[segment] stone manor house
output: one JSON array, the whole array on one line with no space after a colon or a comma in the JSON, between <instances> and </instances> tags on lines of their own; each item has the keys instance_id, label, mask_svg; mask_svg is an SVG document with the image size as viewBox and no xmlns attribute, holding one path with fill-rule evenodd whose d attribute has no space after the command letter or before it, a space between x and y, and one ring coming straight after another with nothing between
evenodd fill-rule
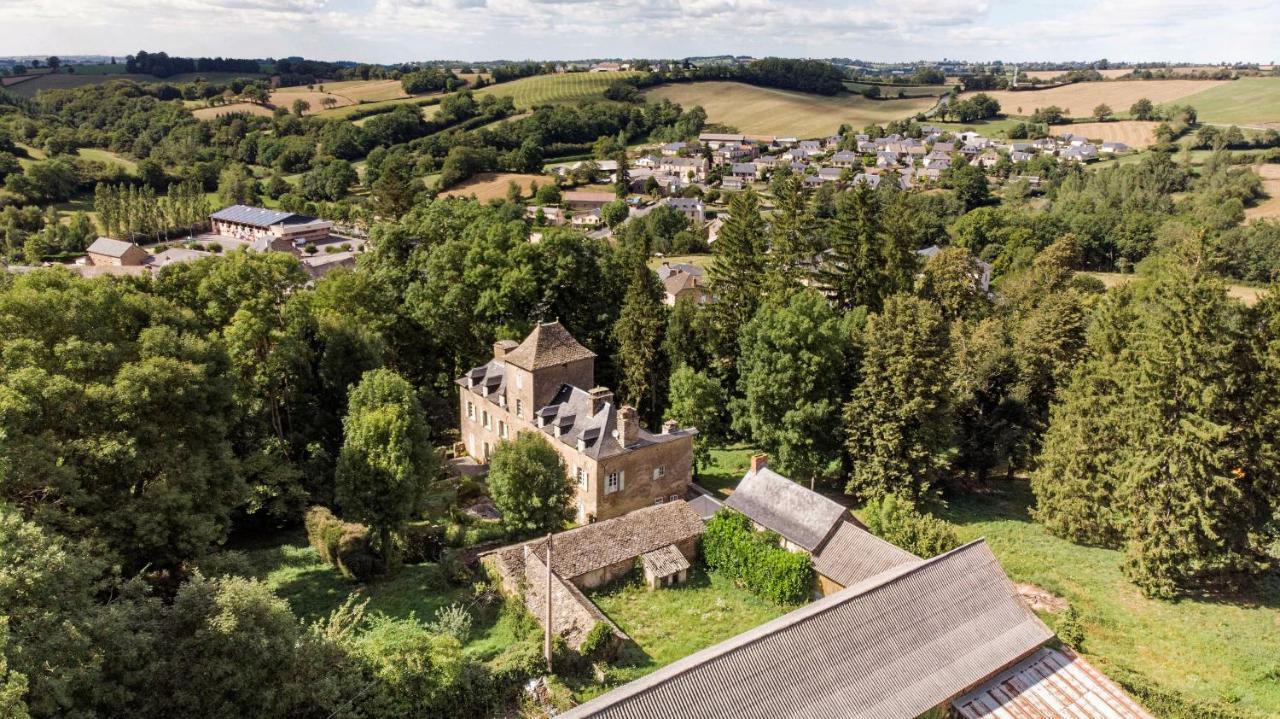
<instances>
[{"instance_id":1,"label":"stone manor house","mask_svg":"<svg viewBox=\"0 0 1280 719\"><path fill-rule=\"evenodd\" d=\"M576 341L558 321L539 324L522 343L506 340L495 343L493 359L459 377L461 438L469 456L486 465L499 442L513 439L518 432L540 432L558 452L576 489L575 505L578 522L590 522L612 518L647 506L684 499L692 480L692 443L697 429L681 428L668 421L657 434L641 427L635 408L617 405L610 389L595 386L594 375L595 354Z\"/></svg>"}]
</instances>

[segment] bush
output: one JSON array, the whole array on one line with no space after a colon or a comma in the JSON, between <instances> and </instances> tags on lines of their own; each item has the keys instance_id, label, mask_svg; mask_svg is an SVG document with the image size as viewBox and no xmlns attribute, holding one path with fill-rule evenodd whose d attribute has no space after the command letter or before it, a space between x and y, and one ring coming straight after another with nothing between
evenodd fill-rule
<instances>
[{"instance_id":1,"label":"bush","mask_svg":"<svg viewBox=\"0 0 1280 719\"><path fill-rule=\"evenodd\" d=\"M373 576L379 564L378 557L372 549L369 529L365 525L344 522L335 516L326 507L314 506L306 513L305 520L308 542L324 562L339 569L344 577L360 581L366 580Z\"/></svg>"},{"instance_id":2,"label":"bush","mask_svg":"<svg viewBox=\"0 0 1280 719\"><path fill-rule=\"evenodd\" d=\"M808 597L812 582L812 560L808 554L791 552L777 545L777 535L771 532L755 532L746 516L730 511L720 511L710 521L702 538L703 559L710 568L735 578L754 594L779 604L793 604L802 602Z\"/></svg>"},{"instance_id":3,"label":"bush","mask_svg":"<svg viewBox=\"0 0 1280 719\"><path fill-rule=\"evenodd\" d=\"M1059 639L1065 644L1075 649L1081 649L1085 637L1080 615L1074 604L1068 606L1057 624L1056 631Z\"/></svg>"},{"instance_id":4,"label":"bush","mask_svg":"<svg viewBox=\"0 0 1280 719\"><path fill-rule=\"evenodd\" d=\"M407 524L397 537L399 555L406 564L415 564L438 561L443 547L443 533L442 528L426 522L416 522Z\"/></svg>"},{"instance_id":5,"label":"bush","mask_svg":"<svg viewBox=\"0 0 1280 719\"><path fill-rule=\"evenodd\" d=\"M894 495L887 495L881 498L870 501L864 509L864 517L869 530L887 541L923 558L929 558L956 548L961 544L953 525L929 514L919 512L911 501Z\"/></svg>"},{"instance_id":6,"label":"bush","mask_svg":"<svg viewBox=\"0 0 1280 719\"><path fill-rule=\"evenodd\" d=\"M472 617L465 607L457 603L437 609L435 616L435 620L429 627L432 632L454 637L460 643L465 644L470 636L472 628Z\"/></svg>"},{"instance_id":7,"label":"bush","mask_svg":"<svg viewBox=\"0 0 1280 719\"><path fill-rule=\"evenodd\" d=\"M1242 712L1215 702L1211 703L1191 698L1176 692L1158 687L1146 677L1126 667L1118 665L1103 665L1098 668L1120 685L1140 704L1155 716L1165 719L1252 719L1255 715Z\"/></svg>"},{"instance_id":8,"label":"bush","mask_svg":"<svg viewBox=\"0 0 1280 719\"><path fill-rule=\"evenodd\" d=\"M616 654L617 644L612 628L607 622L600 621L595 624L584 639L578 650L583 657L588 659L608 662L612 660Z\"/></svg>"}]
</instances>

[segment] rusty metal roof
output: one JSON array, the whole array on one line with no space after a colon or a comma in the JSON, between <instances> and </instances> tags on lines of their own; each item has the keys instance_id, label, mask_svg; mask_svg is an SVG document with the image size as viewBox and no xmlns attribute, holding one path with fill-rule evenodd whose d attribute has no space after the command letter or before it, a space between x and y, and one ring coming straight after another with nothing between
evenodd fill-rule
<instances>
[{"instance_id":1,"label":"rusty metal roof","mask_svg":"<svg viewBox=\"0 0 1280 719\"><path fill-rule=\"evenodd\" d=\"M963 719L1042 719L1049 717L1068 719L1154 719L1151 715L1108 678L1070 650L1044 647L1031 656L955 701L953 705Z\"/></svg>"}]
</instances>

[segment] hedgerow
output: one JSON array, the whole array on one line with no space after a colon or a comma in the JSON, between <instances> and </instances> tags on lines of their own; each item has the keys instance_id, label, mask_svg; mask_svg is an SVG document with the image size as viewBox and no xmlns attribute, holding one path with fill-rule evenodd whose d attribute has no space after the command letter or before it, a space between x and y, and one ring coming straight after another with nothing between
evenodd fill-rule
<instances>
[{"instance_id":1,"label":"hedgerow","mask_svg":"<svg viewBox=\"0 0 1280 719\"><path fill-rule=\"evenodd\" d=\"M745 516L733 511L721 511L716 514L708 524L702 539L703 558L709 568L735 578L754 594L779 604L793 604L803 602L809 595L813 574L811 558L807 554L788 551L778 545L777 535L771 532L756 532Z\"/></svg>"}]
</instances>

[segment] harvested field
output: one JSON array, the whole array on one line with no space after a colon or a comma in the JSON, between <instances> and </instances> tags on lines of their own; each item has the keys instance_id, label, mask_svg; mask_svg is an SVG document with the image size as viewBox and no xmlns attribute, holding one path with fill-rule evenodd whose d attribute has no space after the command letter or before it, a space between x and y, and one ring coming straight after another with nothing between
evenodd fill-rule
<instances>
[{"instance_id":1,"label":"harvested field","mask_svg":"<svg viewBox=\"0 0 1280 719\"><path fill-rule=\"evenodd\" d=\"M1033 79L1050 80L1060 76L1068 72L1067 70L1037 70L1033 71L1021 71L1018 75ZM1098 71L1104 78L1111 79L1123 76L1133 71L1128 68L1122 69L1107 69Z\"/></svg>"},{"instance_id":2,"label":"harvested field","mask_svg":"<svg viewBox=\"0 0 1280 719\"><path fill-rule=\"evenodd\" d=\"M1068 132L1104 142L1122 142L1136 149L1142 149L1155 142L1154 130L1160 123L1152 121L1117 121L1111 122L1076 123L1050 126L1050 132L1055 135Z\"/></svg>"},{"instance_id":3,"label":"harvested field","mask_svg":"<svg viewBox=\"0 0 1280 719\"><path fill-rule=\"evenodd\" d=\"M934 105L932 97L900 100L869 100L858 95L826 96L759 87L735 82L710 81L662 86L646 91L646 97L669 99L687 109L700 104L706 111L710 122L732 126L742 133L765 135L792 135L804 138L824 136L836 131L843 122L856 128L907 118Z\"/></svg>"},{"instance_id":4,"label":"harvested field","mask_svg":"<svg viewBox=\"0 0 1280 719\"><path fill-rule=\"evenodd\" d=\"M322 92L314 90L308 90L304 87L298 88L286 88L270 92L270 103L277 107L282 107L291 110L294 102L301 99L309 103L310 107L304 114L311 115L317 114L325 110L322 101L326 98L332 98L335 102L334 107L342 107L357 104L355 100L345 96L329 92Z\"/></svg>"},{"instance_id":5,"label":"harvested field","mask_svg":"<svg viewBox=\"0 0 1280 719\"><path fill-rule=\"evenodd\" d=\"M1147 81L1084 82L1045 90L1023 91L996 91L987 93L999 102L1003 112L1008 115L1027 116L1037 108L1054 105L1065 110L1071 117L1087 117L1095 106L1105 103L1118 113L1126 112L1135 101L1144 97L1157 104L1182 100L1194 94L1233 82L1205 80L1155 80Z\"/></svg>"},{"instance_id":6,"label":"harvested field","mask_svg":"<svg viewBox=\"0 0 1280 719\"><path fill-rule=\"evenodd\" d=\"M204 107L192 110L192 115L199 120L209 120L221 116L230 114L243 113L268 117L272 116L272 110L262 105L244 102L212 107Z\"/></svg>"},{"instance_id":7,"label":"harvested field","mask_svg":"<svg viewBox=\"0 0 1280 719\"><path fill-rule=\"evenodd\" d=\"M546 176L528 174L508 173L481 173L460 184L440 194L444 196L467 197L474 195L476 199L482 202L506 197L509 184L514 181L522 187L522 191L527 195L531 184L535 182L541 185L550 183L554 180Z\"/></svg>"},{"instance_id":8,"label":"harvested field","mask_svg":"<svg viewBox=\"0 0 1280 719\"><path fill-rule=\"evenodd\" d=\"M1262 178L1264 191L1269 196L1262 200L1255 206L1246 208L1245 213L1246 219L1250 221L1260 219L1280 219L1280 164L1268 163L1253 167L1254 171Z\"/></svg>"},{"instance_id":9,"label":"harvested field","mask_svg":"<svg viewBox=\"0 0 1280 719\"><path fill-rule=\"evenodd\" d=\"M362 102L374 102L409 97L399 80L358 80L354 81L328 82L317 83L315 88L319 90L322 86L325 93L336 95L347 98L356 103ZM293 88L286 88L283 92Z\"/></svg>"}]
</instances>

